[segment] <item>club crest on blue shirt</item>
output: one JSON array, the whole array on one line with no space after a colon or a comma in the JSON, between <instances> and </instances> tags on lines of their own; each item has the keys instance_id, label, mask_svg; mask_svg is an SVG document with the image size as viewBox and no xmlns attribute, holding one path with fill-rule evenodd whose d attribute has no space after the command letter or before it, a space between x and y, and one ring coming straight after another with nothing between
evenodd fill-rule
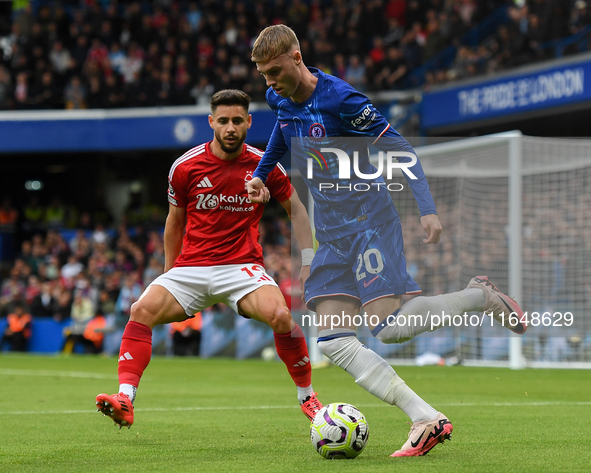
<instances>
[{"instance_id":1,"label":"club crest on blue shirt","mask_svg":"<svg viewBox=\"0 0 591 473\"><path fill-rule=\"evenodd\" d=\"M310 138L314 140L320 140L326 136L326 132L324 126L319 123L315 123L310 126L309 133Z\"/></svg>"}]
</instances>

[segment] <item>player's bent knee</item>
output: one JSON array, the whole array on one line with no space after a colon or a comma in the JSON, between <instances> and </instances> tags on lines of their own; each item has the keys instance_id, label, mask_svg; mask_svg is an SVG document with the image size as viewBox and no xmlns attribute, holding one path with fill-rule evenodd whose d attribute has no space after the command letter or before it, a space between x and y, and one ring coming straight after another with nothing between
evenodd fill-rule
<instances>
[{"instance_id":1,"label":"player's bent knee","mask_svg":"<svg viewBox=\"0 0 591 473\"><path fill-rule=\"evenodd\" d=\"M274 332L279 334L286 333L290 332L292 328L292 319L290 311L285 307L281 306L276 308L270 312L266 319L267 324L272 328Z\"/></svg>"},{"instance_id":2,"label":"player's bent knee","mask_svg":"<svg viewBox=\"0 0 591 473\"><path fill-rule=\"evenodd\" d=\"M341 368L346 369L349 363L361 347L361 343L355 336L352 335L329 339L319 339L317 343L321 352L337 365L343 367Z\"/></svg>"},{"instance_id":3,"label":"player's bent knee","mask_svg":"<svg viewBox=\"0 0 591 473\"><path fill-rule=\"evenodd\" d=\"M158 323L157 319L157 315L147 308L143 300L139 300L132 304L130 314L130 321L132 321L146 325L152 328Z\"/></svg>"}]
</instances>

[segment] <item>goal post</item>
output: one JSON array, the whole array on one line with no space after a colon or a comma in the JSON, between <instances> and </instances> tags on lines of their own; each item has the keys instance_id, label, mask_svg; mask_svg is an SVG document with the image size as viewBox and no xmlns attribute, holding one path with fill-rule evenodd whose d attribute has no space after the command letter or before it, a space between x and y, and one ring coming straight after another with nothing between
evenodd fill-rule
<instances>
[{"instance_id":1,"label":"goal post","mask_svg":"<svg viewBox=\"0 0 591 473\"><path fill-rule=\"evenodd\" d=\"M476 351L465 350L470 337L464 334L457 339L463 345L456 350L466 364L500 365L517 369L525 367L564 367L591 368L591 323L588 314L591 303L591 287L587 282L591 276L591 246L588 235L591 230L591 196L588 191L591 180L591 140L523 136L518 130L490 135L415 147L429 181L444 227L444 235L456 261L462 266L459 271L450 273L453 287L461 289L469 279L477 274L490 274L497 285L517 300L532 320L525 336L505 335L506 345L496 339L497 351L487 348L487 335L484 330L475 334L482 346ZM412 205L411 196L393 196L397 206L407 213ZM413 243L405 236L405 249Z\"/></svg>"},{"instance_id":2,"label":"goal post","mask_svg":"<svg viewBox=\"0 0 591 473\"><path fill-rule=\"evenodd\" d=\"M486 136L466 139L439 144L428 145L415 149L423 165L427 176L437 176L437 172L430 169L430 165L424 162L425 159L434 158L447 154L452 155L457 152L484 149L492 146L498 147L500 142L506 142L508 154L508 194L508 232L509 236L508 261L508 282L510 294L518 301L522 301L522 204L522 133L516 130ZM522 350L522 342L521 337L509 334L509 366L513 369L523 369L526 365Z\"/></svg>"},{"instance_id":3,"label":"goal post","mask_svg":"<svg viewBox=\"0 0 591 473\"><path fill-rule=\"evenodd\" d=\"M517 131L508 137L509 161L509 203L508 207L509 215L509 286L510 294L518 301L522 301L522 136L521 132ZM522 369L526 366L522 351L522 340L520 336L510 335L509 352L509 366L513 369Z\"/></svg>"}]
</instances>

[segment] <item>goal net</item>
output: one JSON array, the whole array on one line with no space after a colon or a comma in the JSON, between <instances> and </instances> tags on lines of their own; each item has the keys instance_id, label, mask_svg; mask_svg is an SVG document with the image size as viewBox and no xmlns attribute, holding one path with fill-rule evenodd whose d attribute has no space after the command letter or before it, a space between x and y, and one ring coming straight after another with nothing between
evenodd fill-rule
<instances>
[{"instance_id":1,"label":"goal net","mask_svg":"<svg viewBox=\"0 0 591 473\"><path fill-rule=\"evenodd\" d=\"M516 336L490 318L474 317L420 336L403 344L386 345L375 339L366 327L358 327L358 336L367 346L395 364L411 363L460 362L464 364L520 367L591 367L591 240L588 236L591 232L591 140L528 137L516 131L419 146L412 142L425 170L444 230L439 245L425 245L416 202L402 175L398 180L404 184L404 190L391 193L402 221L408 270L421 287L424 295L428 296L463 290L473 276L486 275L502 291L514 297L528 314L529 327L525 336ZM309 333L313 361L320 361L313 333Z\"/></svg>"},{"instance_id":2,"label":"goal net","mask_svg":"<svg viewBox=\"0 0 591 473\"><path fill-rule=\"evenodd\" d=\"M427 336L422 336L397 348L380 347L389 358L415 358L428 353L455 358L467 364L509 364L514 367L539 366L591 367L591 321L588 308L591 303L591 240L588 236L591 229L591 195L588 191L591 180L591 140L528 137L513 132L416 147L429 182L445 232L439 245L424 245L415 202L409 189L392 196L401 215L405 241L405 251L410 271L423 290L425 296L460 290L476 275L487 275L501 291L516 297L528 315L530 327L524 337L508 336L509 331L489 321L481 326L466 324L441 329ZM512 255L511 244L517 245Z\"/></svg>"}]
</instances>

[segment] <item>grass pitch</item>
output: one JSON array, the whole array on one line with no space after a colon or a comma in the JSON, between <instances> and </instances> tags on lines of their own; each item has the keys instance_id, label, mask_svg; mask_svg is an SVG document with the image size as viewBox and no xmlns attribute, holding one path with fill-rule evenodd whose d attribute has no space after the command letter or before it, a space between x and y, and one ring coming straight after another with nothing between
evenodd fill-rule
<instances>
[{"instance_id":1,"label":"grass pitch","mask_svg":"<svg viewBox=\"0 0 591 473\"><path fill-rule=\"evenodd\" d=\"M154 358L143 377L136 401L135 425L120 430L94 410L94 397L99 393L117 391L116 359L80 356L52 357L1 355L0 360L0 472L8 472L283 472L345 472L352 471L375 472L587 472L591 470L591 399L591 374L587 371L565 370L534 370L516 371L488 368L444 367L400 367L396 370L414 390L453 420L453 441L435 447L427 456L415 458L389 458L406 440L409 428L405 414L384 404L355 385L353 379L336 366L313 371L314 386L323 402L349 402L363 411L371 427L368 446L356 460L327 461L317 454L310 443L308 424L297 405L293 384L281 362Z\"/></svg>"}]
</instances>

